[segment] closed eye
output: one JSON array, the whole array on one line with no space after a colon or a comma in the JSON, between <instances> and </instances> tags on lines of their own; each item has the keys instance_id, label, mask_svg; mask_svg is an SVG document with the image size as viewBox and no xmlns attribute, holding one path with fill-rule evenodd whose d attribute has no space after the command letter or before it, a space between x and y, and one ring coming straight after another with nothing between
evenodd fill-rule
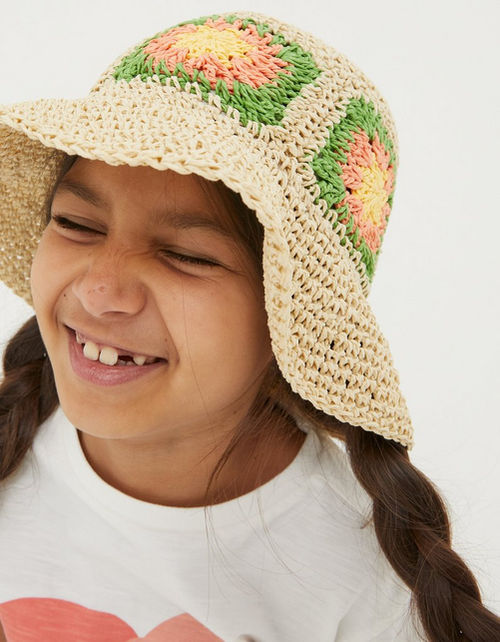
<instances>
[{"instance_id":1,"label":"closed eye","mask_svg":"<svg viewBox=\"0 0 500 642\"><path fill-rule=\"evenodd\" d=\"M101 234L101 232L97 230L84 226L63 216L59 215L52 215L51 218L56 224L56 225L65 229L75 230L84 232Z\"/></svg>"},{"instance_id":2,"label":"closed eye","mask_svg":"<svg viewBox=\"0 0 500 642\"><path fill-rule=\"evenodd\" d=\"M162 253L165 257L173 259L182 263L186 263L205 266L210 267L216 267L220 265L213 261L199 257L192 256L179 253L168 250L163 250Z\"/></svg>"},{"instance_id":3,"label":"closed eye","mask_svg":"<svg viewBox=\"0 0 500 642\"><path fill-rule=\"evenodd\" d=\"M220 264L212 260L185 254L184 254L170 250L162 250L161 252L163 256L178 262L209 267L215 267L220 266ZM80 224L61 215L52 215L51 217L58 226L66 229L88 233L103 234L99 231Z\"/></svg>"}]
</instances>

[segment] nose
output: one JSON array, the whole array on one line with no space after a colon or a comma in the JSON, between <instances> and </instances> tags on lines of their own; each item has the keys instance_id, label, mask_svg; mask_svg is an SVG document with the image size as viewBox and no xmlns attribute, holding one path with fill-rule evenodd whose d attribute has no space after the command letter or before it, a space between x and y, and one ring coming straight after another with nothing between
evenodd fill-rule
<instances>
[{"instance_id":1,"label":"nose","mask_svg":"<svg viewBox=\"0 0 500 642\"><path fill-rule=\"evenodd\" d=\"M80 275L72 282L72 291L87 312L95 317L99 317L112 313L119 313L131 315L139 313L145 305L146 299L146 290L141 278L141 271L139 263L132 255L123 248L111 248L108 246L96 249L89 255L88 263L84 266Z\"/></svg>"}]
</instances>

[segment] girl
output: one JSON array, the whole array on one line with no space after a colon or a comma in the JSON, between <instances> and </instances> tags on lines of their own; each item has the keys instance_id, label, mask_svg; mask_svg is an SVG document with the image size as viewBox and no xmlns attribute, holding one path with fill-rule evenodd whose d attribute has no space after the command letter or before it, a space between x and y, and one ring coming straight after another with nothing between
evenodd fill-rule
<instances>
[{"instance_id":1,"label":"girl","mask_svg":"<svg viewBox=\"0 0 500 642\"><path fill-rule=\"evenodd\" d=\"M245 12L194 19L160 32L131 48L108 68L84 100L43 100L0 108L2 267L3 281L34 306L35 313L5 349L0 423L0 620L5 641L157 641L364 642L371 640L491 641L500 639L500 620L483 606L475 577L451 548L449 522L443 503L430 481L408 461L414 433L390 352L367 301L393 199L397 161L397 138L389 108L370 80L345 57L300 30L267 17Z\"/></svg>"}]
</instances>

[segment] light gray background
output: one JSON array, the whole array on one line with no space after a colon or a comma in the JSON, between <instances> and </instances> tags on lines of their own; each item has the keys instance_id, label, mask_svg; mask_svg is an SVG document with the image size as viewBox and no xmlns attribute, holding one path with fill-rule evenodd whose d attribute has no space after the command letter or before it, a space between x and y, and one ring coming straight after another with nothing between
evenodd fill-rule
<instances>
[{"instance_id":1,"label":"light gray background","mask_svg":"<svg viewBox=\"0 0 500 642\"><path fill-rule=\"evenodd\" d=\"M435 482L449 503L455 547L478 577L487 606L500 612L500 460L499 237L499 56L497 28L500 23L500 4L496 1L432 0L407 1L395 0L320 1L254 0L239 5L226 1L90 0L79 2L64 0L19 0L3 4L0 31L0 104L44 97L79 97L85 95L105 67L129 46L181 20L216 12L248 8L297 24L331 44L358 64L382 91L391 106L399 132L401 157L393 210L369 300L389 341L416 430L416 444L411 454L413 462ZM0 347L32 310L2 286L0 290Z\"/></svg>"}]
</instances>

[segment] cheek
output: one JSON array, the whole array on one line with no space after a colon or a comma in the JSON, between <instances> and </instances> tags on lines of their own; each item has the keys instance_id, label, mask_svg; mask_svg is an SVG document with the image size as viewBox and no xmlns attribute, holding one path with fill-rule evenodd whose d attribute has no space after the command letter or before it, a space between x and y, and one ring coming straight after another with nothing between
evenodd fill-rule
<instances>
[{"instance_id":1,"label":"cheek","mask_svg":"<svg viewBox=\"0 0 500 642\"><path fill-rule=\"evenodd\" d=\"M32 263L31 270L31 289L35 312L39 315L50 298L50 293L53 289L52 284L54 277L57 273L54 268L54 253L51 253L47 241L47 236L45 231L39 244Z\"/></svg>"},{"instance_id":2,"label":"cheek","mask_svg":"<svg viewBox=\"0 0 500 642\"><path fill-rule=\"evenodd\" d=\"M252 370L269 357L271 350L263 295L248 283L237 278L229 287L219 288L205 288L204 292L192 293L184 292L182 308L182 321L178 328L179 331L175 340L182 354L189 355L194 365L196 356L197 371L217 368L222 365L242 371L249 368Z\"/></svg>"},{"instance_id":3,"label":"cheek","mask_svg":"<svg viewBox=\"0 0 500 642\"><path fill-rule=\"evenodd\" d=\"M74 265L71 256L57 243L50 231L46 230L41 239L34 257L31 269L31 277L30 282L34 308L42 329L46 317L52 316L58 299L71 279L68 267Z\"/></svg>"}]
</instances>

